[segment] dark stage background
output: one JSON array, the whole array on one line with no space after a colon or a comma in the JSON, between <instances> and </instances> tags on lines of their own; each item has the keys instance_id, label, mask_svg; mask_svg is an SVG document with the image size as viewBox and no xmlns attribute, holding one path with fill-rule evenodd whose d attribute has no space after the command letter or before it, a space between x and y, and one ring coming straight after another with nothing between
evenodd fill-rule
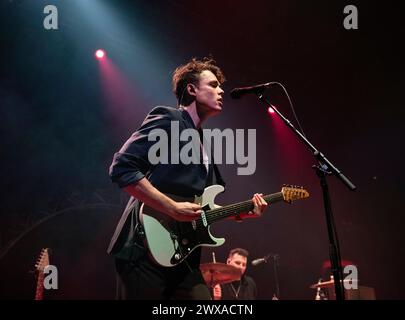
<instances>
[{"instance_id":1,"label":"dark stage background","mask_svg":"<svg viewBox=\"0 0 405 320\"><path fill-rule=\"evenodd\" d=\"M280 257L279 274L280 299L314 299L315 291L309 288L322 274L321 266L328 258L328 240L320 186L311 166L315 160L294 135L252 95L238 101L229 99L229 91L235 87L274 81L281 81L291 94L299 120L307 136L359 189L352 193L333 177L329 178L332 203L343 259L353 261L358 267L361 284L374 288L378 299L403 299L404 271L403 146L403 109L404 100L403 53L400 48L404 35L403 11L396 2L348 1L198 1L38 1L0 1L0 139L1 143L0 294L1 299L33 299L35 283L33 271L36 257L44 246L52 249L51 262L59 269L59 289L46 293L46 299L113 299L115 292L113 260L104 253L127 198L108 178L108 169L113 155L154 105L176 105L171 90L171 73L176 66L195 56L200 58L212 54L226 74L224 111L206 124L208 128L257 129L257 166L253 176L237 176L237 164L220 166L229 188L218 199L218 204L228 204L247 199L255 192L274 193L285 183L303 185L311 192L311 198L290 205L272 204L263 218L237 223L226 221L213 225L213 233L227 238L225 246L203 251L203 262L210 262L212 250L219 261L225 261L229 249L239 246L249 249L252 259L276 252ZM257 281L260 299L271 299L275 289L272 264L256 266L246 270ZM58 7L59 30L46 30L43 26L45 4L54 4ZM345 30L343 8L349 4L356 5L359 13L359 30ZM268 92L273 102L288 118L296 123L283 92L275 88ZM99 48L106 50L107 58L100 62L94 58L94 51Z\"/></svg>"}]
</instances>

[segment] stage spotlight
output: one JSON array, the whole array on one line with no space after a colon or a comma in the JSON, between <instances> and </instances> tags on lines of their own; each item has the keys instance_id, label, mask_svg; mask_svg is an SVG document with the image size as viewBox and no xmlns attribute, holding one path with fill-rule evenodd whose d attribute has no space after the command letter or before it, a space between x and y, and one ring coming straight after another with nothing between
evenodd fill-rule
<instances>
[{"instance_id":1,"label":"stage spotlight","mask_svg":"<svg viewBox=\"0 0 405 320\"><path fill-rule=\"evenodd\" d=\"M268 108L268 113L270 114L274 114L275 112L273 108L271 107Z\"/></svg>"},{"instance_id":2,"label":"stage spotlight","mask_svg":"<svg viewBox=\"0 0 405 320\"><path fill-rule=\"evenodd\" d=\"M97 59L101 59L105 57L105 51L101 49L99 49L95 52L95 56Z\"/></svg>"}]
</instances>

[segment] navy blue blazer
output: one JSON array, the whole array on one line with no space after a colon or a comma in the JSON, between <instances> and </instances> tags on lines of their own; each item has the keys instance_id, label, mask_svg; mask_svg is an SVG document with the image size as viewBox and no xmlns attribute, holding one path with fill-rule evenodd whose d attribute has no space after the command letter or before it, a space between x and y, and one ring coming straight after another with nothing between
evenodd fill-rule
<instances>
[{"instance_id":1,"label":"navy blue blazer","mask_svg":"<svg viewBox=\"0 0 405 320\"><path fill-rule=\"evenodd\" d=\"M171 164L171 123L177 120L180 134L185 129L196 129L191 117L186 110L170 107L158 106L151 110L138 130L136 130L115 155L109 171L112 181L118 184L120 188L133 184L145 177L160 191L185 197L191 197L202 194L205 187L213 184L214 180L213 166L211 161L208 172L202 161L202 153L198 164L182 164L180 160L178 164ZM120 258L130 260L136 260L139 253L140 243L137 239L137 217L140 204L137 199L131 197L124 211L109 245L108 252ZM149 148L157 141L148 141L148 136L152 130L157 128L165 130L169 139L168 158L169 164L151 164L148 159ZM215 169L216 183L224 184L218 171ZM192 139L188 141L179 141L179 150ZM200 141L197 145L192 147L200 148Z\"/></svg>"}]
</instances>

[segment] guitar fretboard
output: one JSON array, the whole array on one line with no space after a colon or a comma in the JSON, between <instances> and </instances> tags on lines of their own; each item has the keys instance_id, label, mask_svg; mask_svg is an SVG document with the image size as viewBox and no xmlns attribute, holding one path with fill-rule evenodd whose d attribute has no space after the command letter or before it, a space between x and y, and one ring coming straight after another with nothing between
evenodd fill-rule
<instances>
[{"instance_id":1,"label":"guitar fretboard","mask_svg":"<svg viewBox=\"0 0 405 320\"><path fill-rule=\"evenodd\" d=\"M248 200L242 202L210 210L205 212L206 219L208 224L212 224L212 223L223 219L232 216L234 216L241 213L248 212L254 209L254 205L252 200ZM276 193L264 196L263 197L266 202L272 203L284 200L283 193L281 192ZM202 219L198 219L197 224L202 223Z\"/></svg>"}]
</instances>

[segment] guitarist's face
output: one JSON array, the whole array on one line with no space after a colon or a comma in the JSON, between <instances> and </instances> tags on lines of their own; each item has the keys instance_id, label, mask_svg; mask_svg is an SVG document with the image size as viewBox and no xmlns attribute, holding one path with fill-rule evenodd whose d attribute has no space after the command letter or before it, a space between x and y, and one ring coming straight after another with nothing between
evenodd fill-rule
<instances>
[{"instance_id":1,"label":"guitarist's face","mask_svg":"<svg viewBox=\"0 0 405 320\"><path fill-rule=\"evenodd\" d=\"M241 269L242 275L243 275L246 269L247 263L247 257L241 255L237 253L235 253L232 257L228 258L227 263L228 264L237 267L240 271Z\"/></svg>"},{"instance_id":2,"label":"guitarist's face","mask_svg":"<svg viewBox=\"0 0 405 320\"><path fill-rule=\"evenodd\" d=\"M198 112L199 118L206 118L213 115L220 113L222 109L223 100L222 96L224 92L220 86L220 84L216 76L209 70L205 70L200 74L198 86L194 86L194 92L191 94L194 94Z\"/></svg>"}]
</instances>

